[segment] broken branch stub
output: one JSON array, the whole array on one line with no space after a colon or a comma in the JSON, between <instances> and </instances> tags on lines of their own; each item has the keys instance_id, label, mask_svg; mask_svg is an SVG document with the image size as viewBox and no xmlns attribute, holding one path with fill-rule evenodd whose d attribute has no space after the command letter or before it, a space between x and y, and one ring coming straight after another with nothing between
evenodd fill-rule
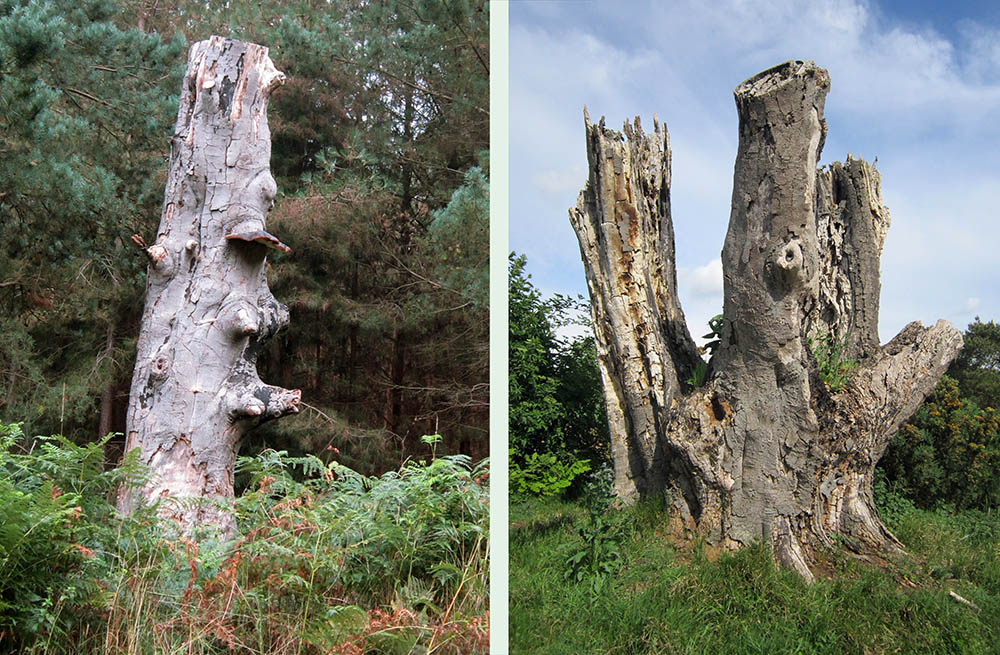
<instances>
[{"instance_id":1,"label":"broken branch stub","mask_svg":"<svg viewBox=\"0 0 1000 655\"><path fill-rule=\"evenodd\" d=\"M298 411L301 392L263 384L256 371L256 357L263 343L288 323L288 309L273 297L266 284L265 261L267 247L287 252L289 248L265 230L265 219L277 190L269 169L271 147L266 108L271 92L285 80L275 68L265 47L214 36L191 46L174 133L163 210L155 243L146 248L149 264L146 299L129 402L126 450L138 449L141 461L151 468L152 478L145 488L121 491L118 508L127 514L141 495L145 500L205 498L221 502L165 502L163 508L189 534L196 525L217 526L220 536L232 537L236 529L227 505L233 494L233 470L240 438L252 425Z\"/></svg>"}]
</instances>

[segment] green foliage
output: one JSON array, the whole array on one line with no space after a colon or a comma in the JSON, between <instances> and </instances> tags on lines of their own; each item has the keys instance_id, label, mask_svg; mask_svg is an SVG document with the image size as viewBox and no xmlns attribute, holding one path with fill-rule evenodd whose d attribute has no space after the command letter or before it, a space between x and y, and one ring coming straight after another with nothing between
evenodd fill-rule
<instances>
[{"instance_id":1,"label":"green foliage","mask_svg":"<svg viewBox=\"0 0 1000 655\"><path fill-rule=\"evenodd\" d=\"M574 459L566 463L551 453L530 453L522 458L516 457L516 452L511 448L509 464L509 485L512 493L536 496L547 496L560 495L566 491L578 476L591 470L589 459Z\"/></svg>"},{"instance_id":2,"label":"green foliage","mask_svg":"<svg viewBox=\"0 0 1000 655\"><path fill-rule=\"evenodd\" d=\"M879 517L891 529L895 531L915 508L915 504L907 494L905 487L898 481L889 482L882 467L878 467L874 470L873 491L873 499L878 511Z\"/></svg>"},{"instance_id":3,"label":"green foliage","mask_svg":"<svg viewBox=\"0 0 1000 655\"><path fill-rule=\"evenodd\" d=\"M564 438L565 448L598 463L610 461L610 442L604 397L598 368L596 347L593 336L589 335L561 341L556 358L556 369L559 385L556 396L562 411L561 428Z\"/></svg>"},{"instance_id":4,"label":"green foliage","mask_svg":"<svg viewBox=\"0 0 1000 655\"><path fill-rule=\"evenodd\" d=\"M413 436L440 431L445 437L441 450L486 455L488 414L488 294L489 192L488 27L486 7L464 0L407 2L291 4L272 0L260 4L228 3L206 13L201 3L185 0L157 15L165 24L183 15L196 15L204 33L222 33L269 44L277 67L290 77L271 104L274 171L282 193L268 224L294 247L291 256L274 261L271 282L273 294L291 307L291 323L283 338L283 353L264 353L260 366L264 379L285 377L329 415L339 414L350 424L379 429L378 446L359 463L368 473L392 468L421 447ZM280 422L271 427L271 444L306 451L319 444L301 443L297 418ZM318 438L355 454L359 438L348 438L331 423Z\"/></svg>"},{"instance_id":5,"label":"green foliage","mask_svg":"<svg viewBox=\"0 0 1000 655\"><path fill-rule=\"evenodd\" d=\"M236 501L241 531L249 535L240 551L263 567L258 573L264 580L272 571L292 571L300 553L311 553L305 570L288 574L330 590L341 584L350 588L356 598L369 604L390 597L408 584L425 584L435 607L442 608L460 588L484 590L485 580L463 577L462 568L472 562L481 569L487 540L488 490L481 484L488 466L486 461L471 469L468 457L461 455L440 456L429 463L411 461L399 470L376 477L367 477L335 462L325 465L315 457L292 458L270 451L256 458L240 458L240 472L250 475L249 490ZM312 476L298 483L290 470L293 466Z\"/></svg>"},{"instance_id":6,"label":"green foliage","mask_svg":"<svg viewBox=\"0 0 1000 655\"><path fill-rule=\"evenodd\" d=\"M509 352L509 442L515 453L512 462L523 466L523 458L533 453L549 453L561 461L585 459L595 462L606 462L610 455L608 429L593 337L587 336L567 340L558 338L555 330L570 324L588 323L579 317L584 304L578 299L557 296L545 301L530 280L524 257L511 252L509 262Z\"/></svg>"},{"instance_id":7,"label":"green foliage","mask_svg":"<svg viewBox=\"0 0 1000 655\"><path fill-rule=\"evenodd\" d=\"M717 314L707 321L710 329L709 333L705 334L702 338L711 340L704 345L704 349L713 356L718 348L721 344L721 338L723 323L723 314Z\"/></svg>"},{"instance_id":8,"label":"green foliage","mask_svg":"<svg viewBox=\"0 0 1000 655\"><path fill-rule=\"evenodd\" d=\"M995 514L928 512L917 509L903 515L895 530L913 556L904 569L883 570L845 556L837 577L806 584L793 573L775 565L764 545L709 557L706 548L696 545L673 546L662 530L669 518L668 506L650 507L645 502L623 510L623 521L645 526L621 540L620 551L628 565L607 576L599 595L588 577L565 579L565 549L581 541L575 521L587 511L578 504L552 498L511 505L510 565L510 650L519 654L554 655L565 653L698 653L734 655L745 653L801 653L837 655L844 653L982 653L995 651L995 633L1000 621L1000 522ZM948 597L951 590L977 605L977 611ZM917 587L903 586L903 578Z\"/></svg>"},{"instance_id":9,"label":"green foliage","mask_svg":"<svg viewBox=\"0 0 1000 655\"><path fill-rule=\"evenodd\" d=\"M974 322L970 323L964 334L964 345L959 355L948 371L948 375L957 380L961 397L974 401L980 408L989 408L1000 409L1000 325L993 321L983 323L977 315Z\"/></svg>"},{"instance_id":10,"label":"green foliage","mask_svg":"<svg viewBox=\"0 0 1000 655\"><path fill-rule=\"evenodd\" d=\"M95 405L101 391L131 372L134 330L141 312L146 259L125 247L132 233L152 234L162 198L167 139L176 109L184 42L115 25L116 5L108 0L14 0L0 4L0 131L4 135L0 149L0 326L0 377L6 381L0 397L0 419L20 419L31 433L85 427L91 436L96 432Z\"/></svg>"},{"instance_id":11,"label":"green foliage","mask_svg":"<svg viewBox=\"0 0 1000 655\"><path fill-rule=\"evenodd\" d=\"M0 634L7 652L28 653L182 652L219 653L232 651L322 653L402 652L485 653L488 633L485 619L488 536L487 462L473 466L465 456L443 456L428 462L413 462L379 477L367 477L335 462L326 464L314 457L291 457L272 451L239 460L239 475L247 480L247 491L236 499L235 508L243 537L232 543L198 543L171 535L170 522L158 518L150 506L127 518L118 517L110 500L121 482L139 482L144 472L130 459L118 469L105 472L101 443L79 447L60 437L39 439L31 452L15 453L21 435L17 426L5 426L0 437L0 497Z\"/></svg>"},{"instance_id":12,"label":"green foliage","mask_svg":"<svg viewBox=\"0 0 1000 655\"><path fill-rule=\"evenodd\" d=\"M697 388L703 386L707 380L708 364L703 360L699 360L692 371L691 375L685 382L689 388Z\"/></svg>"},{"instance_id":13,"label":"green foliage","mask_svg":"<svg viewBox=\"0 0 1000 655\"><path fill-rule=\"evenodd\" d=\"M945 375L910 421L901 427L890 443L880 463L888 480L906 490L906 494L920 507L931 508L947 503L959 508L986 509L1000 505L1000 415L991 408L981 409L972 401L961 397L957 381Z\"/></svg>"},{"instance_id":14,"label":"green foliage","mask_svg":"<svg viewBox=\"0 0 1000 655\"><path fill-rule=\"evenodd\" d=\"M547 308L525 270L527 258L510 254L508 275L509 297L508 306L509 334L508 343L509 397L509 443L518 453L551 452L560 447L563 435L561 429L562 410L557 395L559 384L555 363L557 344L554 329L550 323Z\"/></svg>"},{"instance_id":15,"label":"green foliage","mask_svg":"<svg viewBox=\"0 0 1000 655\"><path fill-rule=\"evenodd\" d=\"M842 389L850 379L851 375L858 365L857 361L846 358L847 339L838 339L831 332L806 340L817 362L821 379L825 382L831 391L836 392Z\"/></svg>"},{"instance_id":16,"label":"green foliage","mask_svg":"<svg viewBox=\"0 0 1000 655\"><path fill-rule=\"evenodd\" d=\"M101 607L104 592L99 581L109 573L110 563L96 554L112 546L122 535L115 527L115 513L106 496L122 483L139 481L142 474L132 457L114 470L105 471L103 448L108 439L78 447L60 435L35 439L29 452L17 452L24 438L19 424L0 426L0 554L0 632L28 635L38 632L57 636L65 634L66 626L61 614L67 607L94 604ZM120 526L125 534L147 515L142 512Z\"/></svg>"}]
</instances>

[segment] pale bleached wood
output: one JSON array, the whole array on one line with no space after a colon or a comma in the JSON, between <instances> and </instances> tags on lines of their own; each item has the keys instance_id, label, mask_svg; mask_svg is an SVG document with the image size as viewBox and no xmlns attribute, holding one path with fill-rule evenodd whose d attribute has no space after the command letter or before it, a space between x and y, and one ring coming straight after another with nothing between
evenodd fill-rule
<instances>
[{"instance_id":1,"label":"pale bleached wood","mask_svg":"<svg viewBox=\"0 0 1000 655\"><path fill-rule=\"evenodd\" d=\"M266 284L265 258L270 249L288 249L265 230L265 219L277 189L269 168L271 146L267 118L268 97L284 80L262 46L214 36L191 46L174 133L163 210L155 242L146 249L149 260L147 293L128 408L126 450L138 449L140 460L149 466L154 476L143 489L122 491L119 508L127 514L139 497L164 500L162 507L188 534L197 526L215 526L215 534L231 538L236 530L227 506L233 495L233 469L240 438L257 423L299 411L300 392L263 384L256 371L256 357L263 344L288 322L288 309L273 297ZM185 498L203 498L211 502L189 503Z\"/></svg>"}]
</instances>

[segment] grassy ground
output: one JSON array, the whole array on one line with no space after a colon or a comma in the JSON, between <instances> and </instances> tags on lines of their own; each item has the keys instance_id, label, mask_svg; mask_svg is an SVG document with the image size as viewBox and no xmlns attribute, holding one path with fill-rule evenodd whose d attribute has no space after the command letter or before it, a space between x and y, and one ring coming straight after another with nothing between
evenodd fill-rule
<instances>
[{"instance_id":1,"label":"grassy ground","mask_svg":"<svg viewBox=\"0 0 1000 655\"><path fill-rule=\"evenodd\" d=\"M895 572L879 570L837 551L829 553L829 567L836 575L807 586L793 574L775 567L764 547L757 547L711 559L701 544L675 549L657 527L665 523L665 509L647 503L618 513L604 533L606 539L620 538L620 560L600 591L595 592L592 576L566 580L567 557L584 543L577 529L589 521L581 505L557 500L513 501L510 508L510 615L511 653L516 655L686 653L698 654L781 653L879 654L884 653L1000 653L1000 516L974 512L924 512L897 502L883 510L895 532L912 554ZM973 608L948 595L950 591L974 604Z\"/></svg>"}]
</instances>

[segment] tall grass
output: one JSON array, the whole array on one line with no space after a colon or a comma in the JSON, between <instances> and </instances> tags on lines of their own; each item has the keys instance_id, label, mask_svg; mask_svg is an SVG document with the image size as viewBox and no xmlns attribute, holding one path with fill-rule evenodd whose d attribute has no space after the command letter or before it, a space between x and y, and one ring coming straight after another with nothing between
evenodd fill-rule
<instances>
[{"instance_id":1,"label":"tall grass","mask_svg":"<svg viewBox=\"0 0 1000 655\"><path fill-rule=\"evenodd\" d=\"M380 477L367 477L335 462L328 465L313 457L290 458L274 451L239 460L237 476L245 488L234 504L242 538L226 544L172 537L152 506L124 519L116 515L111 500L117 486L146 474L132 461L113 471L104 471L101 443L79 447L58 436L38 440L32 452L15 452L23 437L16 426L5 426L0 443L0 653L272 653L361 655L367 653L486 653L488 641L487 596L488 510L485 461L474 467L466 456L442 456L427 462L412 462Z\"/></svg>"},{"instance_id":2,"label":"tall grass","mask_svg":"<svg viewBox=\"0 0 1000 655\"><path fill-rule=\"evenodd\" d=\"M792 573L775 566L765 546L716 556L700 543L673 546L664 532L668 512L662 503L643 503L623 511L618 519L624 563L599 592L586 580L566 579L567 554L578 547L577 527L586 519L580 504L551 499L511 503L510 616L511 654L630 653L689 653L693 654L790 653L870 654L893 653L1000 653L1000 521L995 514L930 512L897 506L893 528L912 554L886 570L856 560L845 551L834 550L824 555L831 575L808 586ZM972 603L974 607L957 600L950 592Z\"/></svg>"}]
</instances>

